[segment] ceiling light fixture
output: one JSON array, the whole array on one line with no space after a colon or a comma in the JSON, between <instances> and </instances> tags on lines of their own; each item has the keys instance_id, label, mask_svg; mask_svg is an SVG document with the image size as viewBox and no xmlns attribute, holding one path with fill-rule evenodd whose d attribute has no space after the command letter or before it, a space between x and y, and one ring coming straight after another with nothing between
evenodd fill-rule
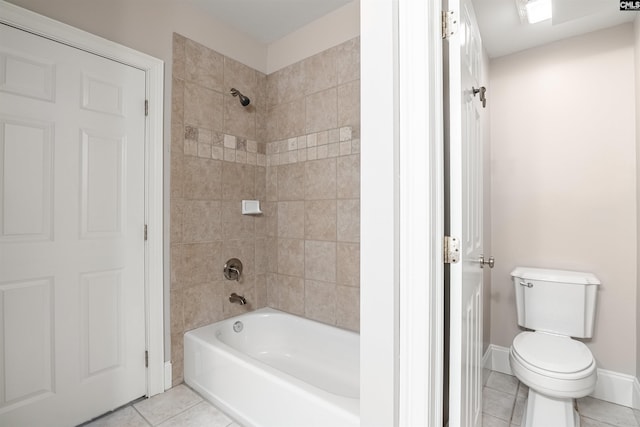
<instances>
[{"instance_id":1,"label":"ceiling light fixture","mask_svg":"<svg viewBox=\"0 0 640 427\"><path fill-rule=\"evenodd\" d=\"M552 15L552 0L516 0L518 11L520 16L521 22L526 23L533 24L551 19Z\"/></svg>"}]
</instances>

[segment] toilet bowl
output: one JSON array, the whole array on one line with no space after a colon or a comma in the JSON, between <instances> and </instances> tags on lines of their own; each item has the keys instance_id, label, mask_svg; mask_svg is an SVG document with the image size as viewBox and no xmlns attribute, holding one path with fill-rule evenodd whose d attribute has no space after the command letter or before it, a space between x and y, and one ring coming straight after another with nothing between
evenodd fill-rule
<instances>
[{"instance_id":1,"label":"toilet bowl","mask_svg":"<svg viewBox=\"0 0 640 427\"><path fill-rule=\"evenodd\" d=\"M580 427L580 419L575 409L575 399L586 396L594 391L597 381L597 364L588 346L572 337L587 338L592 336L595 307L595 293L599 281L592 274L584 273L526 268L519 267L512 272L516 293L518 324L533 331L522 332L515 337L510 348L509 359L512 371L519 380L530 388L522 421L522 427Z\"/></svg>"}]
</instances>

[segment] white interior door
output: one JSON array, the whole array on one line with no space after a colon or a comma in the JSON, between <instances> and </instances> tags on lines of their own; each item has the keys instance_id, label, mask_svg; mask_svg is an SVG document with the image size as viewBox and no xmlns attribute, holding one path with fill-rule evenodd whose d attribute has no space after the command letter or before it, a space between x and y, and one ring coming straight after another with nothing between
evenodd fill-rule
<instances>
[{"instance_id":1,"label":"white interior door","mask_svg":"<svg viewBox=\"0 0 640 427\"><path fill-rule=\"evenodd\" d=\"M80 50L4 25L0 29L0 426L73 426L146 394L144 266L144 194L145 72Z\"/></svg>"},{"instance_id":2,"label":"white interior door","mask_svg":"<svg viewBox=\"0 0 640 427\"><path fill-rule=\"evenodd\" d=\"M450 235L460 240L460 262L450 264L450 329L449 426L481 426L482 352L482 304L483 278L480 260L483 251L482 214L483 199L482 194L482 133L480 117L482 106L479 93L474 95L474 90L480 87L479 79L482 68L481 40L470 0L450 0L445 10L454 14L450 21L453 25L445 42L446 58L448 62L448 74L447 80L449 167L449 222Z\"/></svg>"}]
</instances>

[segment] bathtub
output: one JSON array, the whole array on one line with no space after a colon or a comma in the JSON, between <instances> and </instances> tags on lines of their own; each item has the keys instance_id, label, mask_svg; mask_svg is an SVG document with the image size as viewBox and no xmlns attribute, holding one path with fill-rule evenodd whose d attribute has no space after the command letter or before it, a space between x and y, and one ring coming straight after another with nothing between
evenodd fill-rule
<instances>
[{"instance_id":1,"label":"bathtub","mask_svg":"<svg viewBox=\"0 0 640 427\"><path fill-rule=\"evenodd\" d=\"M340 427L359 426L359 334L340 329L268 308L264 308L187 332L184 338L184 377L187 384L246 427Z\"/></svg>"}]
</instances>

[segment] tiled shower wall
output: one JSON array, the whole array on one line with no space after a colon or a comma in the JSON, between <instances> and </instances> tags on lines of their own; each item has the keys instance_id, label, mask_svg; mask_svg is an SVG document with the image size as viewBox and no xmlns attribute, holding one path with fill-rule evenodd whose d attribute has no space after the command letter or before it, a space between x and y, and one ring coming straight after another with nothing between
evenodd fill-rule
<instances>
[{"instance_id":1,"label":"tiled shower wall","mask_svg":"<svg viewBox=\"0 0 640 427\"><path fill-rule=\"evenodd\" d=\"M354 39L267 76L175 33L174 38L171 169L171 330L174 385L183 379L183 335L185 331L266 305L356 331L359 326L359 39ZM222 273L223 264L231 257L241 258L245 269L240 283L225 280ZM261 200L264 214L256 217L241 215L240 204L243 199ZM251 99L250 107L243 107L228 92L233 86ZM244 307L227 302L231 291L244 295L249 303Z\"/></svg>"},{"instance_id":2,"label":"tiled shower wall","mask_svg":"<svg viewBox=\"0 0 640 427\"><path fill-rule=\"evenodd\" d=\"M353 330L359 330L359 298L360 138L360 72L359 37L280 70L267 76L267 94L268 98L266 194L270 207L278 218L267 232L270 258L266 265L269 306Z\"/></svg>"},{"instance_id":3,"label":"tiled shower wall","mask_svg":"<svg viewBox=\"0 0 640 427\"><path fill-rule=\"evenodd\" d=\"M266 305L265 276L256 261L256 247L260 234L255 231L265 228L255 225L265 218L241 215L241 199L265 199L266 147L264 139L266 76L246 66L176 34L174 38L171 169L171 335L174 384L181 382L183 374L183 332ZM222 272L225 261L235 256L243 262L244 269L241 282L227 281ZM228 91L235 86L252 100L250 106L245 108ZM232 291L245 296L248 301L246 307L229 303L228 296Z\"/></svg>"}]
</instances>

